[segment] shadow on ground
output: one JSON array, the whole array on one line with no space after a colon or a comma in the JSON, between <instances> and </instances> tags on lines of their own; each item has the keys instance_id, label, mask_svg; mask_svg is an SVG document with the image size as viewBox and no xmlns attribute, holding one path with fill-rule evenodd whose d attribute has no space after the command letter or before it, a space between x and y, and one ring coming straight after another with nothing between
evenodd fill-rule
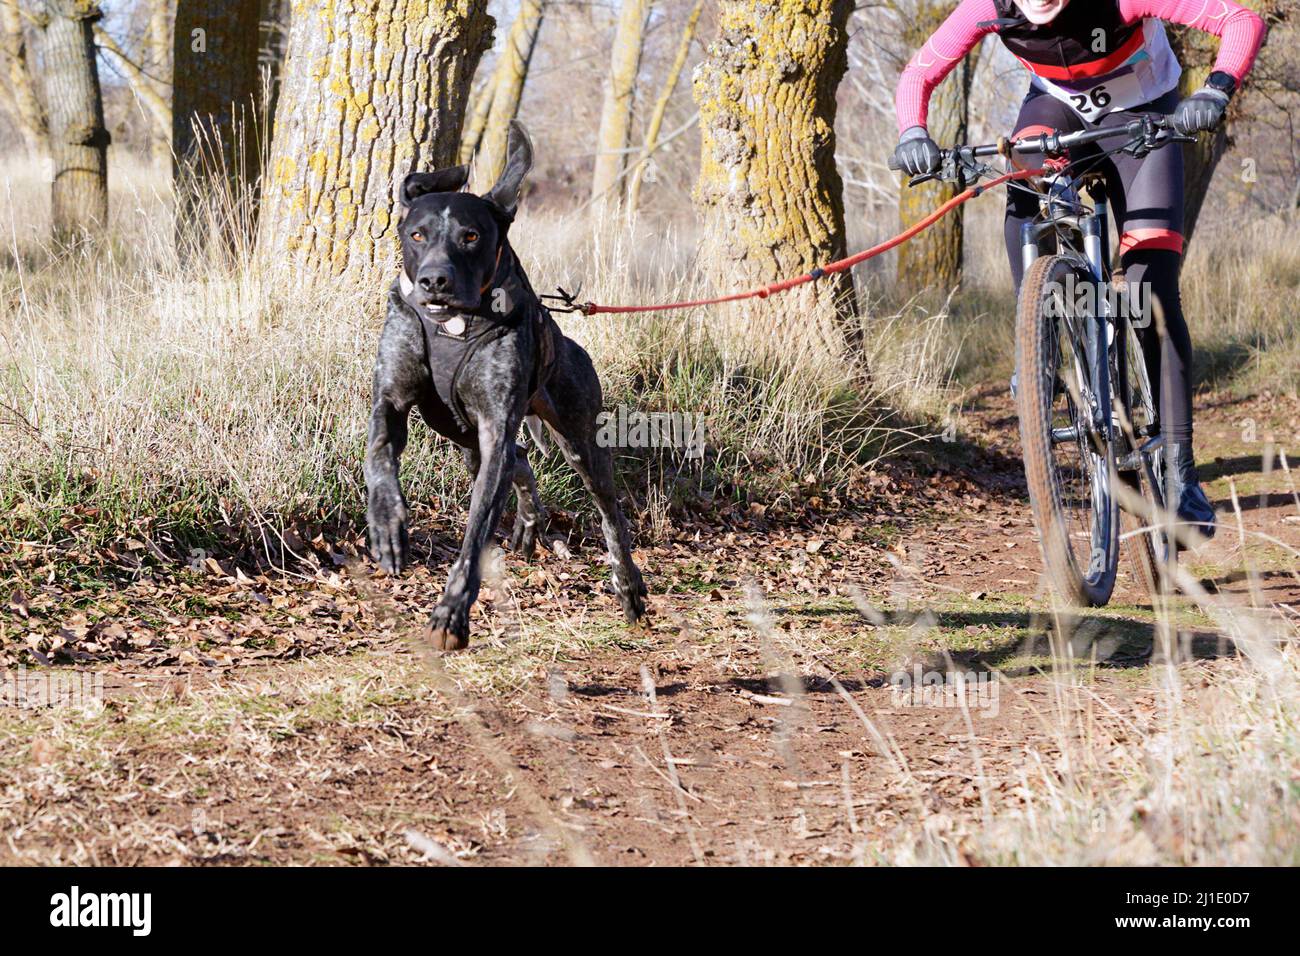
<instances>
[{"instance_id":1,"label":"shadow on ground","mask_svg":"<svg viewBox=\"0 0 1300 956\"><path fill-rule=\"evenodd\" d=\"M972 670L996 670L1009 677L1033 674L1051 668L1054 662L1070 662L1108 668L1129 668L1166 660L1169 655L1160 651L1162 640L1155 622L1111 614L1064 618L1036 611L1000 610L938 610L921 608L904 611L882 612L883 619L876 627L914 628L920 641L947 645L927 650L919 662L923 670L945 672ZM1232 642L1211 629L1179 629L1171 654L1178 661L1215 659L1236 654ZM823 619L835 616L860 620L863 627L872 627L854 608L791 608L792 615L809 619ZM953 648L953 638L968 630L995 635L993 647L974 649ZM868 686L879 686L880 678L867 681Z\"/></svg>"}]
</instances>

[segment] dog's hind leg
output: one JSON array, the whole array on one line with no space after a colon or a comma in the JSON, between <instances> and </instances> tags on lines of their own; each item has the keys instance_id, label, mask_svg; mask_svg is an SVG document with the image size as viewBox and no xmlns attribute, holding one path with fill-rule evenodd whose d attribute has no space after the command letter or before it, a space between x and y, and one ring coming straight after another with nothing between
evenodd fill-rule
<instances>
[{"instance_id":1,"label":"dog's hind leg","mask_svg":"<svg viewBox=\"0 0 1300 956\"><path fill-rule=\"evenodd\" d=\"M462 448L462 454L469 477L472 483L476 479L481 463L481 456L477 448L467 447Z\"/></svg>"},{"instance_id":2,"label":"dog's hind leg","mask_svg":"<svg viewBox=\"0 0 1300 956\"><path fill-rule=\"evenodd\" d=\"M478 595L481 584L481 556L499 522L515 471L515 449L514 436L519 426L519 418L503 423L479 419L479 462L474 480L468 524L460 553L452 565L445 592L430 616L429 637L436 650L455 650L468 646L469 610Z\"/></svg>"},{"instance_id":3,"label":"dog's hind leg","mask_svg":"<svg viewBox=\"0 0 1300 956\"><path fill-rule=\"evenodd\" d=\"M617 499L610 451L597 444L593 435L567 435L562 432L555 436L563 455L578 474L593 497L601 517L602 528L611 566L611 583L628 621L635 622L644 615L646 590L641 574L632 557L628 524Z\"/></svg>"},{"instance_id":4,"label":"dog's hind leg","mask_svg":"<svg viewBox=\"0 0 1300 956\"><path fill-rule=\"evenodd\" d=\"M602 402L600 383L589 356L575 343L565 339L563 352L545 392L544 400L532 406L548 426L566 460L575 470L594 499L601 516L603 533L610 558L612 584L627 619L633 623L644 615L646 590L641 574L632 557L628 524L617 499L611 452L597 442L597 421Z\"/></svg>"},{"instance_id":5,"label":"dog's hind leg","mask_svg":"<svg viewBox=\"0 0 1300 956\"><path fill-rule=\"evenodd\" d=\"M510 540L510 548L530 560L536 551L536 544L544 529L546 515L537 491L535 476L523 448L516 445L515 467L513 477L513 485L517 500L516 517Z\"/></svg>"},{"instance_id":6,"label":"dog's hind leg","mask_svg":"<svg viewBox=\"0 0 1300 956\"><path fill-rule=\"evenodd\" d=\"M517 499L516 517L510 540L510 548L529 559L534 555L537 541L544 530L546 514L537 492L535 477L522 446L516 445L515 469L512 478L512 483ZM477 477L482 457L476 448L464 448L463 454L467 470L472 481Z\"/></svg>"}]
</instances>

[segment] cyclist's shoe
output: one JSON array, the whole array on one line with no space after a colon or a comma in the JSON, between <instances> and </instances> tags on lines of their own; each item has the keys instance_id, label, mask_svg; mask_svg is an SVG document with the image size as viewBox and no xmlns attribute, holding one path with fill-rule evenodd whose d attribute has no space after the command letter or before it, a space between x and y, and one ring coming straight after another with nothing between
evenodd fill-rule
<instances>
[{"instance_id":1,"label":"cyclist's shoe","mask_svg":"<svg viewBox=\"0 0 1300 956\"><path fill-rule=\"evenodd\" d=\"M1215 510L1201 487L1190 442L1174 443L1171 448L1173 459L1172 486L1173 498L1177 503L1177 515L1179 520L1191 524L1207 539L1214 536L1216 529Z\"/></svg>"}]
</instances>

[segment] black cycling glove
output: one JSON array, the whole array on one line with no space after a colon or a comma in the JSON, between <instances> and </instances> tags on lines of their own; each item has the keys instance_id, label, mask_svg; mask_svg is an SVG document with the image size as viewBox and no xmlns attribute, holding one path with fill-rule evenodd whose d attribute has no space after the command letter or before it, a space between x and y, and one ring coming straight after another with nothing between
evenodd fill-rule
<instances>
[{"instance_id":1,"label":"black cycling glove","mask_svg":"<svg viewBox=\"0 0 1300 956\"><path fill-rule=\"evenodd\" d=\"M901 134L899 143L894 152L894 158L899 167L910 176L916 176L935 173L939 171L941 164L941 156L939 147L929 136L925 127L917 125L909 128Z\"/></svg>"},{"instance_id":2,"label":"black cycling glove","mask_svg":"<svg viewBox=\"0 0 1300 956\"><path fill-rule=\"evenodd\" d=\"M1175 131L1181 135L1190 135L1204 131L1211 131L1217 128L1222 121L1231 96L1222 90L1207 86L1181 101L1174 112L1172 119Z\"/></svg>"}]
</instances>

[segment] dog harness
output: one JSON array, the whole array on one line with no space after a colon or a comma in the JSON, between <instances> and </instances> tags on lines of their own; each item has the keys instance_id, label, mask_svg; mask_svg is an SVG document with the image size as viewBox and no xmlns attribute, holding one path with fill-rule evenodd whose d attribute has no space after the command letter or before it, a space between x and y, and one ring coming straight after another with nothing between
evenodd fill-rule
<instances>
[{"instance_id":1,"label":"dog harness","mask_svg":"<svg viewBox=\"0 0 1300 956\"><path fill-rule=\"evenodd\" d=\"M1163 21L1190 26L1222 38L1214 68L1241 82L1251 68L1267 29L1261 17L1231 0L1072 0L1048 25L1029 24L1012 0L963 0L905 67L897 89L895 106L900 131L926 124L930 96L935 87L987 34L994 33L1031 73L1031 85L1068 105L1079 117L1094 123L1112 111L1136 108L1176 88L1182 71L1166 37Z\"/></svg>"},{"instance_id":2,"label":"dog harness","mask_svg":"<svg viewBox=\"0 0 1300 956\"><path fill-rule=\"evenodd\" d=\"M461 335L453 335L421 310L415 310L423 328L427 360L438 402L426 411L435 419L427 422L435 430L465 448L475 445L476 431L459 396L459 382L462 374L483 347L517 330L526 322L532 325L534 352L528 396L531 400L549 379L555 360L555 335L558 329L551 314L540 302L518 268L509 268L504 282L496 283L503 256L499 250L496 270L480 292L494 292L488 310L503 294L507 302L522 303L500 318L493 314L465 313L466 327ZM390 295L408 309L395 288Z\"/></svg>"}]
</instances>

